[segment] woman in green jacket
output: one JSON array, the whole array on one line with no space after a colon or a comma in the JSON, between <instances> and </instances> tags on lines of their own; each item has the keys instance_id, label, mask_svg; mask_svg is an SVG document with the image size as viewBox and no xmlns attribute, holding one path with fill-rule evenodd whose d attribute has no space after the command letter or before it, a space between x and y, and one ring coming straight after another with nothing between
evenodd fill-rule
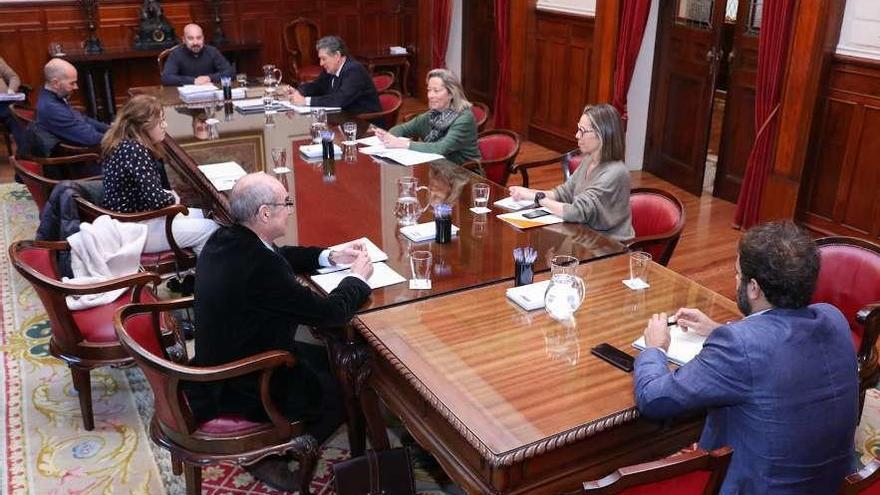
<instances>
[{"instance_id":1,"label":"woman in green jacket","mask_svg":"<svg viewBox=\"0 0 880 495\"><path fill-rule=\"evenodd\" d=\"M481 158L477 143L477 127L470 103L466 98L458 77L447 69L434 69L427 75L427 94L429 110L410 121L396 126L387 131L377 130L377 134L388 148L407 148L416 151L441 154L449 161L459 164Z\"/></svg>"}]
</instances>

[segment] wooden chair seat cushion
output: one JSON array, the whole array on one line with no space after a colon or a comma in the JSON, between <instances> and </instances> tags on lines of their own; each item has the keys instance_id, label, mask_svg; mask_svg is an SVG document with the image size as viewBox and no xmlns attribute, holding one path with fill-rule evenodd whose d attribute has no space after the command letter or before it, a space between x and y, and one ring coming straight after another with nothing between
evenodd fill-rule
<instances>
[{"instance_id":1,"label":"wooden chair seat cushion","mask_svg":"<svg viewBox=\"0 0 880 495\"><path fill-rule=\"evenodd\" d=\"M634 487L621 491L619 495L652 495L661 494L702 495L710 478L711 472L702 470L689 473L673 478Z\"/></svg>"},{"instance_id":2,"label":"wooden chair seat cushion","mask_svg":"<svg viewBox=\"0 0 880 495\"><path fill-rule=\"evenodd\" d=\"M166 263L173 263L175 259L175 255L172 250L163 251L154 253L143 253L141 256L141 265L147 267L154 266ZM185 247L184 251L194 256L191 249Z\"/></svg>"},{"instance_id":3,"label":"wooden chair seat cushion","mask_svg":"<svg viewBox=\"0 0 880 495\"><path fill-rule=\"evenodd\" d=\"M868 304L880 301L880 257L875 252L853 245L835 244L821 246L821 265L813 300L829 303L837 307L847 318L853 334L855 348L859 349L863 335L863 327L856 322L856 314L860 309Z\"/></svg>"},{"instance_id":4,"label":"wooden chair seat cushion","mask_svg":"<svg viewBox=\"0 0 880 495\"><path fill-rule=\"evenodd\" d=\"M231 414L229 415L222 415L205 422L200 425L195 433L210 436L219 436L235 434L245 434L273 427L272 423L264 422L255 422L247 419L240 415Z\"/></svg>"},{"instance_id":5,"label":"wooden chair seat cushion","mask_svg":"<svg viewBox=\"0 0 880 495\"><path fill-rule=\"evenodd\" d=\"M71 315L85 341L93 343L103 343L118 342L113 317L118 309L132 302L132 289L129 289L113 302L109 304L77 311L71 311ZM159 301L149 290L142 290L139 302L149 303Z\"/></svg>"}]
</instances>

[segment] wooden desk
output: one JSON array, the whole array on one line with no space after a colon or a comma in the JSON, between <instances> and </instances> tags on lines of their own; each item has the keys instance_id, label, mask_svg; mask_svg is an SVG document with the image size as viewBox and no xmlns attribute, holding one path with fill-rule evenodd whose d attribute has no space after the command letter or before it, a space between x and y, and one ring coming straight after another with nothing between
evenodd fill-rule
<instances>
[{"instance_id":1,"label":"wooden desk","mask_svg":"<svg viewBox=\"0 0 880 495\"><path fill-rule=\"evenodd\" d=\"M632 393L632 376L589 354L592 347L606 341L634 355L630 343L640 336L651 314L686 306L699 308L718 321L740 318L735 303L655 263L649 271L650 289L638 292L630 291L620 281L628 276L628 256L617 256L579 266L587 285L587 296L572 326L553 321L543 310L525 312L506 299L507 282L361 315L355 326L369 346L373 365L361 398L369 420L372 445L387 446L383 424L376 408L375 392L400 417L418 442L434 455L448 474L469 493L554 494L578 489L581 481L601 477L621 466L662 457L698 438L703 418L660 424L639 417Z\"/></svg>"},{"instance_id":2,"label":"wooden desk","mask_svg":"<svg viewBox=\"0 0 880 495\"><path fill-rule=\"evenodd\" d=\"M370 53L356 54L355 58L362 62L369 70L372 73L376 67L392 67L394 68L398 78L401 82L401 87L404 95L411 95L408 88L408 81L410 66L410 54L392 54L388 52L374 52Z\"/></svg>"}]
</instances>

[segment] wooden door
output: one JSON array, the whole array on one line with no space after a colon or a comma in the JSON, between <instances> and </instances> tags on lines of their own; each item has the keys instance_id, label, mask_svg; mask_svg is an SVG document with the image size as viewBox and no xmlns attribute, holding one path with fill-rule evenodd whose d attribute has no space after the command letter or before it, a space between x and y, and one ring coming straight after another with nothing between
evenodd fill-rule
<instances>
[{"instance_id":1,"label":"wooden door","mask_svg":"<svg viewBox=\"0 0 880 495\"><path fill-rule=\"evenodd\" d=\"M755 135L755 93L761 12L762 2L755 0L741 0L738 8L732 48L725 56L728 63L729 76L719 151L719 155L713 191L714 196L733 202L737 201L748 159L754 143Z\"/></svg>"},{"instance_id":2,"label":"wooden door","mask_svg":"<svg viewBox=\"0 0 880 495\"><path fill-rule=\"evenodd\" d=\"M491 108L495 98L498 73L497 67L494 5L494 1L488 0L462 0L462 72L461 76L464 89L469 100L486 103Z\"/></svg>"},{"instance_id":3,"label":"wooden door","mask_svg":"<svg viewBox=\"0 0 880 495\"><path fill-rule=\"evenodd\" d=\"M645 170L696 195L701 193L711 120L712 101L721 53L720 46L725 3L723 0L678 0L661 2L658 32L647 134Z\"/></svg>"}]
</instances>

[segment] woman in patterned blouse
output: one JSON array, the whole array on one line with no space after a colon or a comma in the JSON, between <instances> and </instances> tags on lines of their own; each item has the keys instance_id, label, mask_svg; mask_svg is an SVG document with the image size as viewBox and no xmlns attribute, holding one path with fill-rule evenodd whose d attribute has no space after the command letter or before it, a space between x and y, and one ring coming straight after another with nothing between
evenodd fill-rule
<instances>
[{"instance_id":1,"label":"woman in patterned blouse","mask_svg":"<svg viewBox=\"0 0 880 495\"><path fill-rule=\"evenodd\" d=\"M130 213L155 210L180 202L179 196L170 188L164 169L164 151L161 144L165 137L166 124L162 107L157 98L145 95L137 95L125 104L101 142L103 161L104 207L117 212ZM177 215L173 221L172 232L176 243L181 247L192 247L197 255L218 225L211 220L205 219L201 210L191 208L188 215ZM165 233L165 218L157 218L141 222L149 227L144 253L153 253L170 249Z\"/></svg>"}]
</instances>

